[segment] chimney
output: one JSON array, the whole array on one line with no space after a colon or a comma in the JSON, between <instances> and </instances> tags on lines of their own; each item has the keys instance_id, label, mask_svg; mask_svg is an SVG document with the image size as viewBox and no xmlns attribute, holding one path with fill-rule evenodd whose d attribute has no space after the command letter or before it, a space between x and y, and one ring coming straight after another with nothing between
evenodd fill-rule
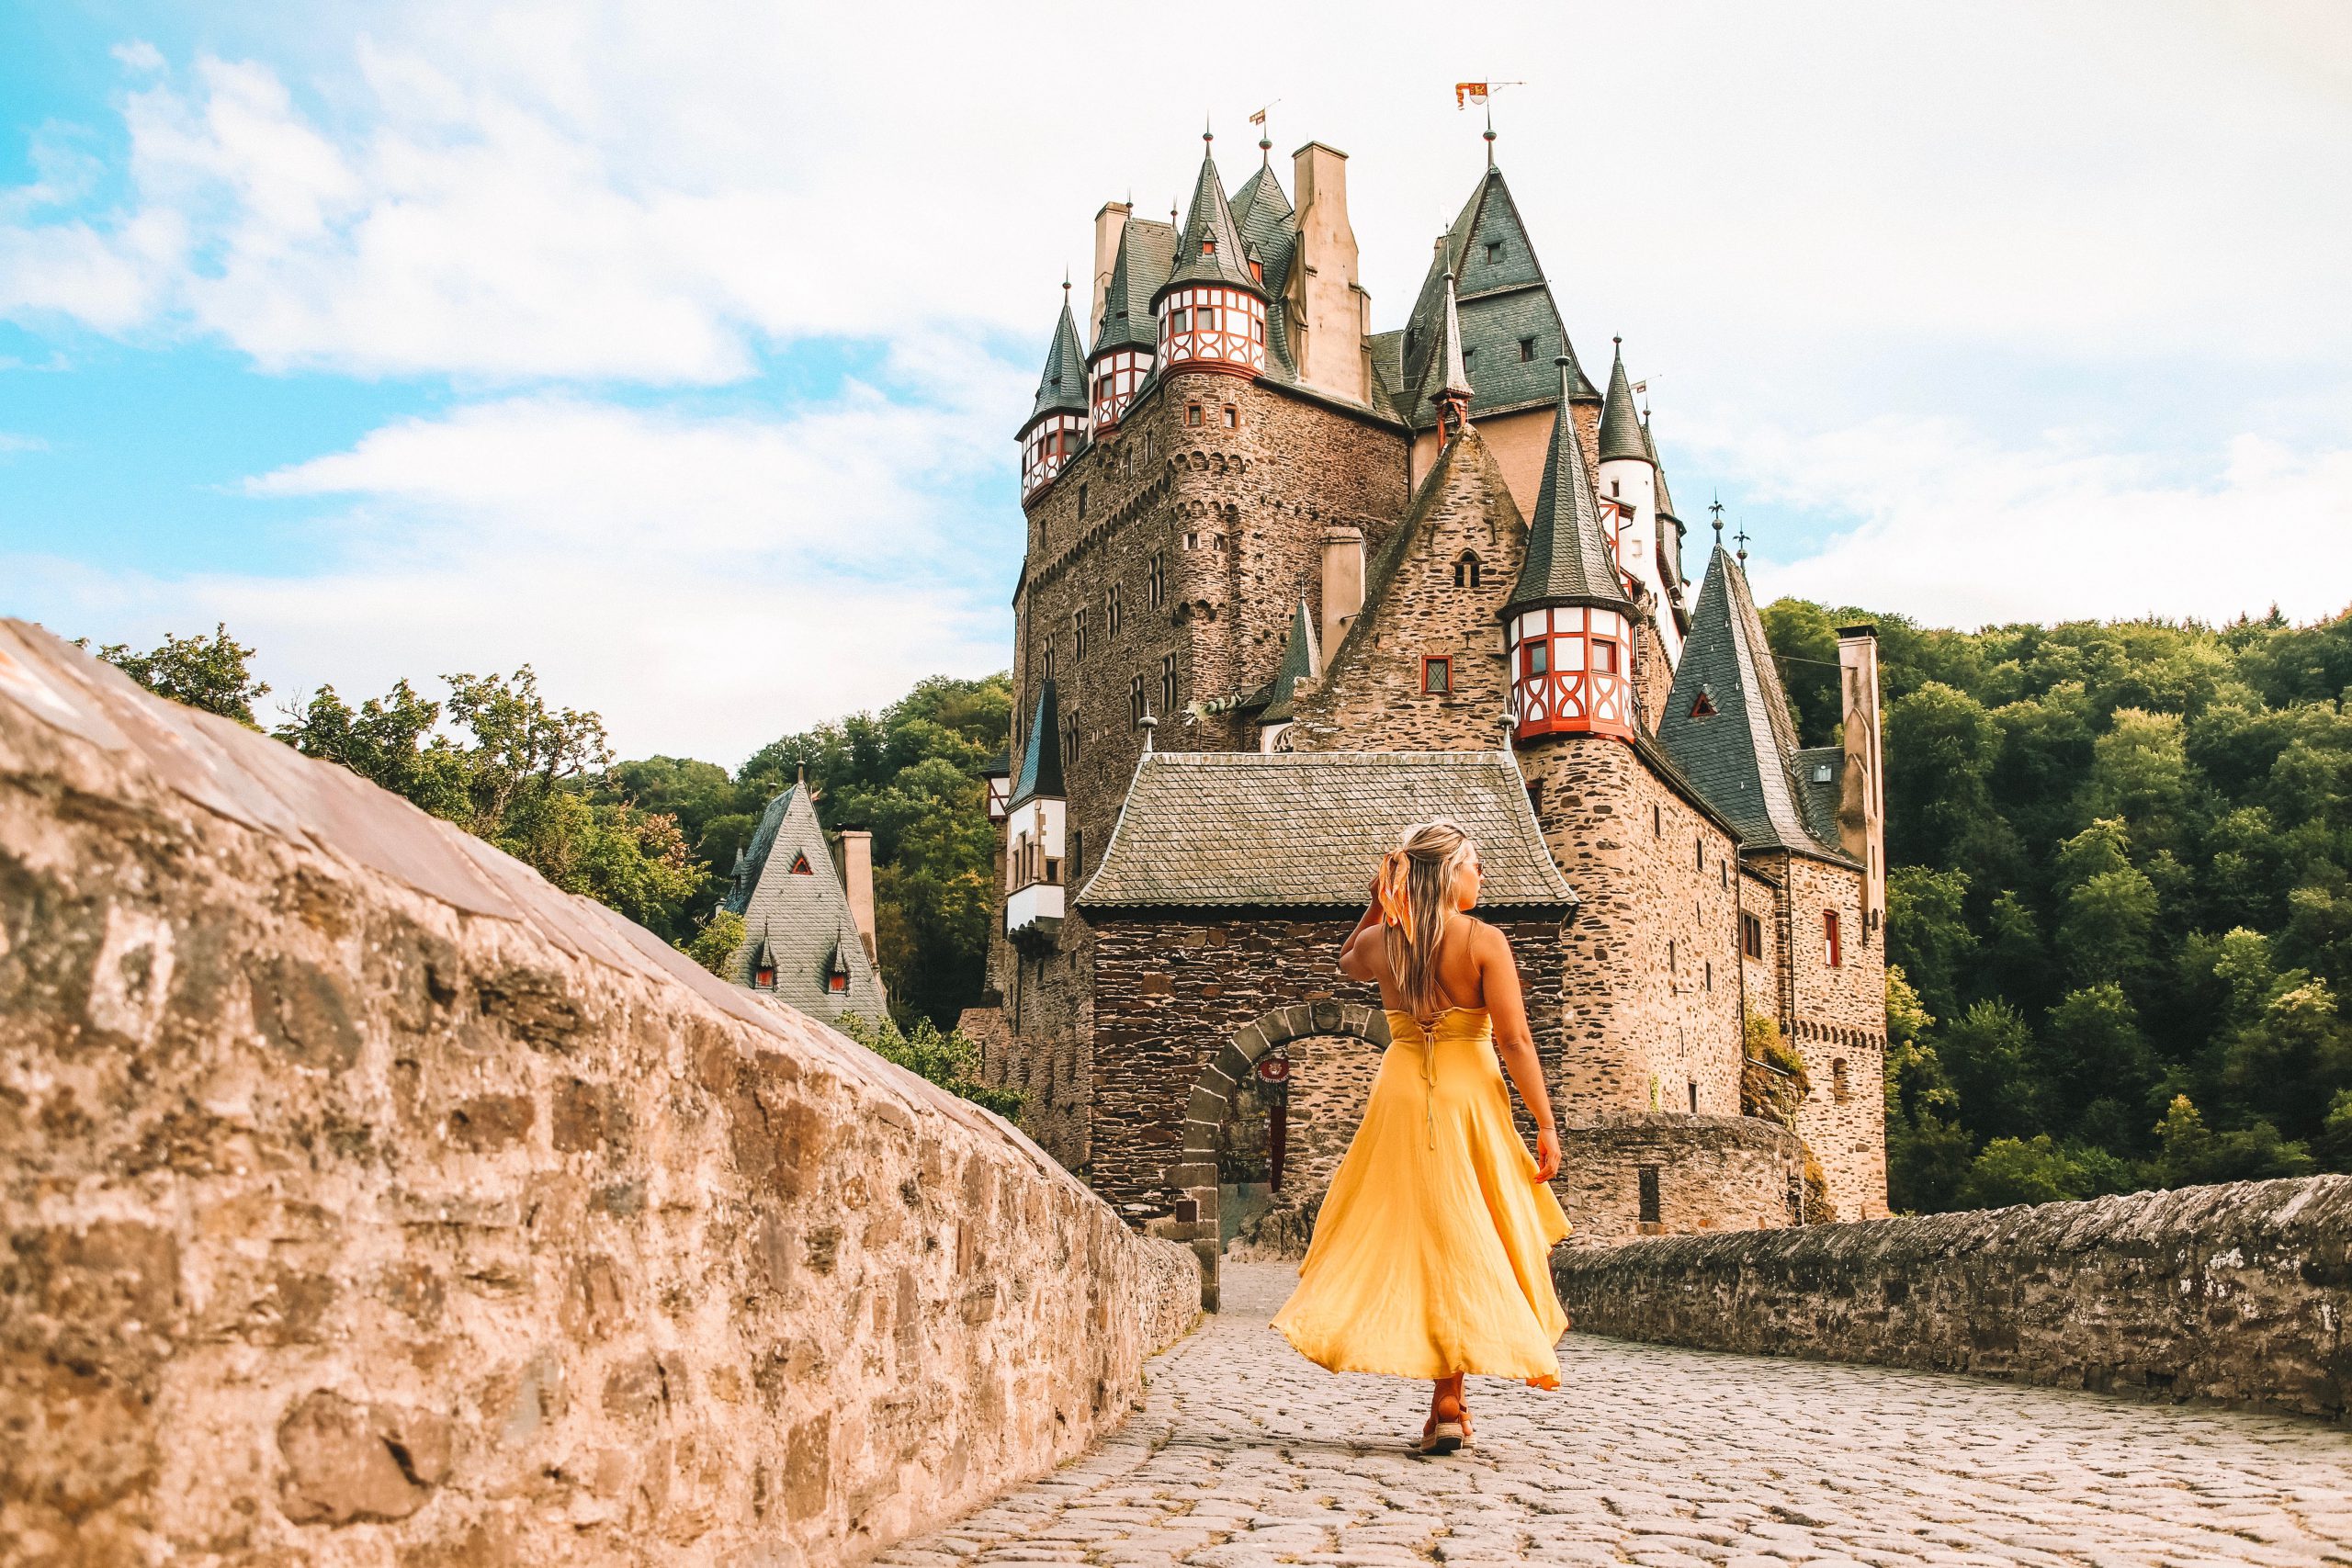
<instances>
[{"instance_id":1,"label":"chimney","mask_svg":"<svg viewBox=\"0 0 2352 1568\"><path fill-rule=\"evenodd\" d=\"M1359 252L1347 208L1346 153L1311 141L1293 155L1297 238L1296 260L1288 286L1299 336L1298 359L1300 381L1310 388L1358 403L1370 402L1367 298L1358 280Z\"/></svg>"},{"instance_id":2,"label":"chimney","mask_svg":"<svg viewBox=\"0 0 2352 1568\"><path fill-rule=\"evenodd\" d=\"M872 833L865 829L844 828L840 832L844 886L850 908L852 920L868 961L878 965L876 940L876 920L871 846Z\"/></svg>"},{"instance_id":3,"label":"chimney","mask_svg":"<svg viewBox=\"0 0 2352 1568\"><path fill-rule=\"evenodd\" d=\"M1364 566L1363 536L1360 529L1348 525L1335 525L1326 529L1321 537L1322 610L1318 636L1325 671L1329 671L1342 638L1360 613L1364 597Z\"/></svg>"},{"instance_id":4,"label":"chimney","mask_svg":"<svg viewBox=\"0 0 2352 1568\"><path fill-rule=\"evenodd\" d=\"M1086 347L1091 348L1099 333L1108 284L1114 268L1121 237L1132 209L1130 203L1109 202L1099 210L1094 220L1093 268Z\"/></svg>"},{"instance_id":5,"label":"chimney","mask_svg":"<svg viewBox=\"0 0 2352 1568\"><path fill-rule=\"evenodd\" d=\"M1880 681L1875 627L1865 623L1838 628L1843 703L1843 776L1838 814L1840 848L1864 865L1863 941L1881 929L1885 907L1884 799L1880 723Z\"/></svg>"}]
</instances>

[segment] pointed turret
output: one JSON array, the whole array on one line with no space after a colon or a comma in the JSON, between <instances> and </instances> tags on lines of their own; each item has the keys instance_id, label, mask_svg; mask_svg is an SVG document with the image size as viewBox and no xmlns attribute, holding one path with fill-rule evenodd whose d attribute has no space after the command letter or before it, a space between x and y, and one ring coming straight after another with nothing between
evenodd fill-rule
<instances>
[{"instance_id":1,"label":"pointed turret","mask_svg":"<svg viewBox=\"0 0 2352 1568\"><path fill-rule=\"evenodd\" d=\"M1432 370L1442 378L1430 395L1430 401L1437 413L1441 440L1450 440L1464 428L1474 392L1468 378L1461 339L1461 331L1453 279L1449 273L1444 281L1444 297L1439 351L1432 358Z\"/></svg>"},{"instance_id":2,"label":"pointed turret","mask_svg":"<svg viewBox=\"0 0 2352 1568\"><path fill-rule=\"evenodd\" d=\"M1634 611L1602 524L1569 409L1576 389L1572 362L1565 354L1555 360L1560 379L1556 414L1519 579L1502 611L1513 675L1516 731L1522 741L1553 733L1596 733L1632 736L1631 617Z\"/></svg>"},{"instance_id":3,"label":"pointed turret","mask_svg":"<svg viewBox=\"0 0 2352 1568\"><path fill-rule=\"evenodd\" d=\"M1674 604L1679 606L1684 581L1681 568L1680 548L1685 528L1674 506L1652 430L1650 418L1645 411L1642 420L1644 442L1656 479L1656 511L1660 521L1658 558Z\"/></svg>"},{"instance_id":4,"label":"pointed turret","mask_svg":"<svg viewBox=\"0 0 2352 1568\"><path fill-rule=\"evenodd\" d=\"M1091 384L1091 420L1097 436L1113 429L1154 367L1159 328L1151 309L1151 300L1170 272L1177 236L1172 227L1154 221L1129 220L1122 230L1089 363Z\"/></svg>"},{"instance_id":5,"label":"pointed turret","mask_svg":"<svg viewBox=\"0 0 2352 1568\"><path fill-rule=\"evenodd\" d=\"M1047 936L1057 929L1064 911L1063 862L1067 818L1061 731L1056 684L1050 677L1041 683L1035 709L1023 741L1023 764L1008 808L1006 860L1007 888L1006 928L1009 934L1032 928Z\"/></svg>"},{"instance_id":6,"label":"pointed turret","mask_svg":"<svg viewBox=\"0 0 2352 1568\"><path fill-rule=\"evenodd\" d=\"M1069 298L1070 283L1065 278L1062 309L1029 417L1018 436L1023 448L1023 491L1024 500L1051 481L1085 443L1089 403L1086 355L1074 321Z\"/></svg>"},{"instance_id":7,"label":"pointed turret","mask_svg":"<svg viewBox=\"0 0 2352 1568\"><path fill-rule=\"evenodd\" d=\"M1269 700L1260 717L1262 750L1279 750L1279 738L1294 716L1292 700L1299 682L1320 675L1322 656L1316 629L1306 601L1299 599L1285 646L1283 659L1272 687Z\"/></svg>"},{"instance_id":8,"label":"pointed turret","mask_svg":"<svg viewBox=\"0 0 2352 1568\"><path fill-rule=\"evenodd\" d=\"M1211 153L1205 150L1192 204L1178 238L1172 273L1155 296L1154 309L1159 320L1159 357L1163 372L1192 367L1254 377L1266 368L1267 292L1251 266L1248 244L1234 217Z\"/></svg>"},{"instance_id":9,"label":"pointed turret","mask_svg":"<svg viewBox=\"0 0 2352 1568\"><path fill-rule=\"evenodd\" d=\"M1652 460L1623 362L1620 337L1601 417L1599 458L1603 464L1616 458L1647 462Z\"/></svg>"},{"instance_id":10,"label":"pointed turret","mask_svg":"<svg viewBox=\"0 0 2352 1568\"><path fill-rule=\"evenodd\" d=\"M1815 824L1809 814L1804 790L1797 781L1798 736L1782 684L1741 566L1719 543L1713 548L1657 736L1660 745L1692 784L1739 831L1743 850L1787 848L1815 855L1841 855L1833 823Z\"/></svg>"},{"instance_id":11,"label":"pointed turret","mask_svg":"<svg viewBox=\"0 0 2352 1568\"><path fill-rule=\"evenodd\" d=\"M838 930L856 928L856 913L836 868L806 777L770 799L744 854L744 874L722 907L742 917L747 934L723 972L734 984L750 986L819 1018L832 1019L848 1010L876 1018L887 1005L887 995L872 958L854 936L842 959L844 979L838 987L826 982L827 953Z\"/></svg>"}]
</instances>

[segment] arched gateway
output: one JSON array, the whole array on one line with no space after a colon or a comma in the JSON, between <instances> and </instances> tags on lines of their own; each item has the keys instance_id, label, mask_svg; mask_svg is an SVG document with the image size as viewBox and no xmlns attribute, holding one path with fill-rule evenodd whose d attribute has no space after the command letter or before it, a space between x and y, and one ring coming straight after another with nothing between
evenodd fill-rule
<instances>
[{"instance_id":1,"label":"arched gateway","mask_svg":"<svg viewBox=\"0 0 2352 1568\"><path fill-rule=\"evenodd\" d=\"M1217 1145L1219 1131L1237 1086L1247 1080L1268 1053L1295 1040L1314 1036L1344 1036L1385 1048L1390 1038L1386 1017L1380 1009L1361 1003L1325 999L1269 1009L1234 1032L1212 1061L1201 1068L1193 1084L1186 1112L1182 1158L1167 1172L1167 1185L1184 1193L1178 1205L1177 1221L1194 1227L1191 1240L1203 1269L1203 1303L1205 1310L1218 1311L1220 1244Z\"/></svg>"}]
</instances>

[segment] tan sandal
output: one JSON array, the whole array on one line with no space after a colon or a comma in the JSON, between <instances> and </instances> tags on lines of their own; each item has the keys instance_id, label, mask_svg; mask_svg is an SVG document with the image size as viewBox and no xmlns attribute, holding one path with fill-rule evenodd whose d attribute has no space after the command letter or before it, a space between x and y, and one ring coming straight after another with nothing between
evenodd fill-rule
<instances>
[{"instance_id":1,"label":"tan sandal","mask_svg":"<svg viewBox=\"0 0 2352 1568\"><path fill-rule=\"evenodd\" d=\"M1465 1444L1466 1436L1459 1420L1438 1420L1429 1425L1418 1450L1424 1455L1445 1455L1454 1453Z\"/></svg>"}]
</instances>

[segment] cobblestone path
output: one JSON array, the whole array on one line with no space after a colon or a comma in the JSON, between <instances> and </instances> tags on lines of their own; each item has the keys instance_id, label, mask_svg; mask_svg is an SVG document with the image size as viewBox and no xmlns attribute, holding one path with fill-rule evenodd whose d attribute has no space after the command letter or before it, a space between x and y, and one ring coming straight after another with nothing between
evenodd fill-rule
<instances>
[{"instance_id":1,"label":"cobblestone path","mask_svg":"<svg viewBox=\"0 0 2352 1568\"><path fill-rule=\"evenodd\" d=\"M2352 1433L2311 1422L2141 1404L1933 1374L1724 1355L1570 1336L1563 1343L1564 1385L1551 1393L1474 1377L1476 1446L1453 1458L1422 1460L1405 1450L1426 1409L1427 1385L1326 1373L1297 1356L1267 1325L1295 1278L1290 1266L1226 1264L1226 1311L1151 1363L1148 1398L1121 1431L1079 1460L932 1537L902 1544L881 1560L906 1568L1089 1562L1109 1568L1182 1563L1220 1568L1298 1564L2000 1564L2352 1563Z\"/></svg>"}]
</instances>

